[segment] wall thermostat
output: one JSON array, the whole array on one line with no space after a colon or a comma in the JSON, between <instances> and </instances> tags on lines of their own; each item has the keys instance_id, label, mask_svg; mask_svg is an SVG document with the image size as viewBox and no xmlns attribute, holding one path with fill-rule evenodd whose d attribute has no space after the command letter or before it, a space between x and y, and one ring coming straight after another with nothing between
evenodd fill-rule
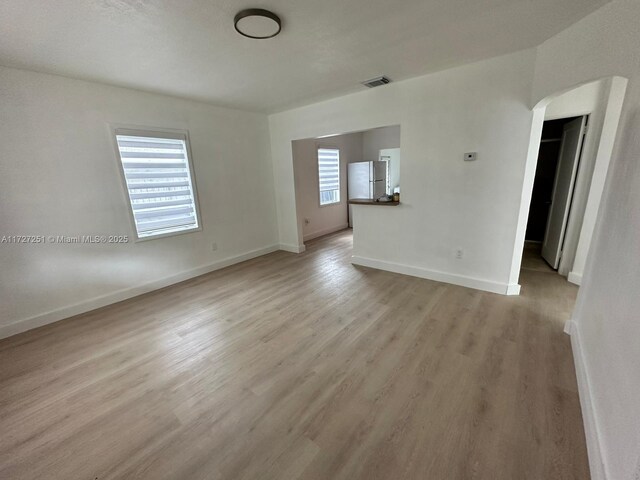
<instances>
[{"instance_id":1,"label":"wall thermostat","mask_svg":"<svg viewBox=\"0 0 640 480\"><path fill-rule=\"evenodd\" d=\"M475 161L477 157L477 152L469 152L464 154L464 161Z\"/></svg>"}]
</instances>

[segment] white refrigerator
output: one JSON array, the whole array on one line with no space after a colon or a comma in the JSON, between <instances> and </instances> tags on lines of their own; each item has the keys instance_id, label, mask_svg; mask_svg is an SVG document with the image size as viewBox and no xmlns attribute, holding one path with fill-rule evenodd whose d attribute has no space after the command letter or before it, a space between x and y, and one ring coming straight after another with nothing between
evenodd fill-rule
<instances>
[{"instance_id":1,"label":"white refrigerator","mask_svg":"<svg viewBox=\"0 0 640 480\"><path fill-rule=\"evenodd\" d=\"M387 194L387 175L388 165L386 161L369 161L367 162L356 162L348 164L348 199L376 199ZM352 226L351 205L349 208L349 225Z\"/></svg>"}]
</instances>

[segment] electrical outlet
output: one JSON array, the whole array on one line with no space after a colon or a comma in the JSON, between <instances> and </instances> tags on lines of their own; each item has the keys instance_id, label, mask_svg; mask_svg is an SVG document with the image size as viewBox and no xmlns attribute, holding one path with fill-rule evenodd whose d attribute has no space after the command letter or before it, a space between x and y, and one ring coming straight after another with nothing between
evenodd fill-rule
<instances>
[{"instance_id":1,"label":"electrical outlet","mask_svg":"<svg viewBox=\"0 0 640 480\"><path fill-rule=\"evenodd\" d=\"M217 248L217 243L215 242L214 241L211 245L211 247L212 251L216 251L218 247Z\"/></svg>"},{"instance_id":2,"label":"electrical outlet","mask_svg":"<svg viewBox=\"0 0 640 480\"><path fill-rule=\"evenodd\" d=\"M464 255L464 251L461 249L457 249L455 252L455 258L458 259L462 259Z\"/></svg>"}]
</instances>

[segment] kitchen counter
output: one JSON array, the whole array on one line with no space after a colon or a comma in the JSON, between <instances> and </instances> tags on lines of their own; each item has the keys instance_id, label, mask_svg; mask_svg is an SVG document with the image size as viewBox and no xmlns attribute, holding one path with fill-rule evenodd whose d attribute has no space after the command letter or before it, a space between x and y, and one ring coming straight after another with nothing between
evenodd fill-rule
<instances>
[{"instance_id":1,"label":"kitchen counter","mask_svg":"<svg viewBox=\"0 0 640 480\"><path fill-rule=\"evenodd\" d=\"M385 202L379 202L372 199L366 199L362 198L360 199L350 199L348 203L354 205L361 205L384 206L399 206L400 202L391 201Z\"/></svg>"}]
</instances>

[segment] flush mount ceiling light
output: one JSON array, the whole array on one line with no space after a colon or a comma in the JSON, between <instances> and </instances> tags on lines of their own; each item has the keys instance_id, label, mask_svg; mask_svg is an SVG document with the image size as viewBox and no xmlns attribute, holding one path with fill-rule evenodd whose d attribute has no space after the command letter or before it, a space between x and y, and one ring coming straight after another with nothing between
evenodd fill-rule
<instances>
[{"instance_id":1,"label":"flush mount ceiling light","mask_svg":"<svg viewBox=\"0 0 640 480\"><path fill-rule=\"evenodd\" d=\"M254 39L265 39L274 37L280 33L281 29L281 20L277 15L267 10L254 8L240 11L234 18L234 25L237 32L246 37Z\"/></svg>"}]
</instances>

